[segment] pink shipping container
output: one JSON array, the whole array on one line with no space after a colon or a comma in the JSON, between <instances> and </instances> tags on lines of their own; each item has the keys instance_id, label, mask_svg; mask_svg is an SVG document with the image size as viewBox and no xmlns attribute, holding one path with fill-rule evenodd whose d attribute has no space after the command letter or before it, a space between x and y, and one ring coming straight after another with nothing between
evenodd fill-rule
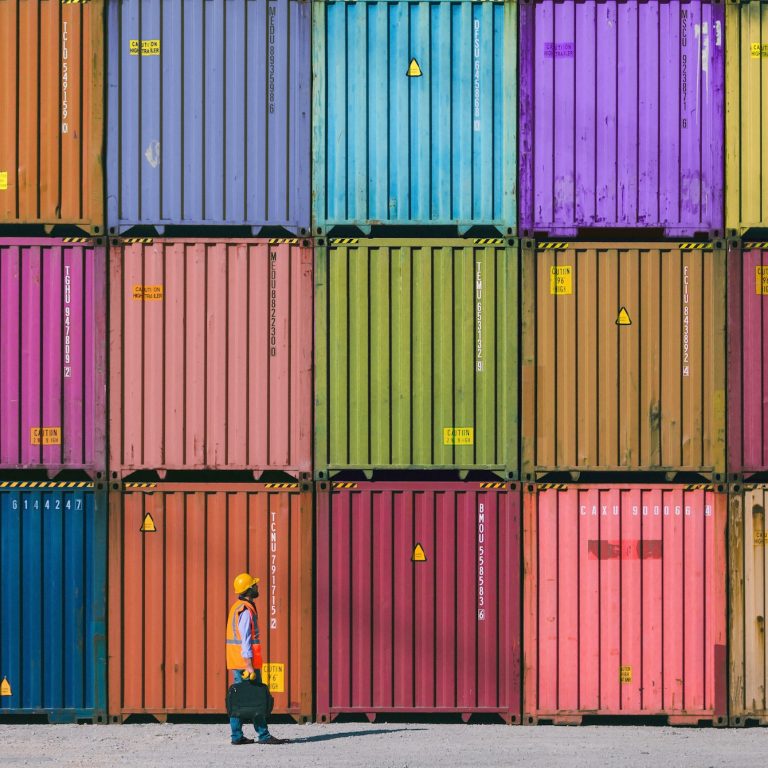
<instances>
[{"instance_id":1,"label":"pink shipping container","mask_svg":"<svg viewBox=\"0 0 768 768\"><path fill-rule=\"evenodd\" d=\"M113 477L126 476L138 470L151 469L163 477L168 470L251 470L255 476L274 469L305 479L311 474L313 279L312 250L308 240L286 239L218 240L214 239L113 239L110 260L110 467Z\"/></svg>"},{"instance_id":2,"label":"pink shipping container","mask_svg":"<svg viewBox=\"0 0 768 768\"><path fill-rule=\"evenodd\" d=\"M584 716L665 716L670 724L727 723L726 586L726 537L727 496L723 486L633 486L544 485L526 487L523 505L524 596L524 722L580 723Z\"/></svg>"},{"instance_id":3,"label":"pink shipping container","mask_svg":"<svg viewBox=\"0 0 768 768\"><path fill-rule=\"evenodd\" d=\"M745 242L741 248L738 241L733 241L729 249L728 264L728 472L749 475L768 471L768 242Z\"/></svg>"},{"instance_id":4,"label":"pink shipping container","mask_svg":"<svg viewBox=\"0 0 768 768\"><path fill-rule=\"evenodd\" d=\"M319 721L331 720L341 713L364 713L371 720L382 713L458 713L467 721L473 713L497 714L508 723L520 722L521 697L520 676L520 492L515 486L502 483L320 482L316 498L316 708Z\"/></svg>"},{"instance_id":5,"label":"pink shipping container","mask_svg":"<svg viewBox=\"0 0 768 768\"><path fill-rule=\"evenodd\" d=\"M105 248L101 240L70 238L0 238L0 469L46 469L51 477L65 470L82 470L93 478L101 478L106 471L105 310Z\"/></svg>"}]
</instances>

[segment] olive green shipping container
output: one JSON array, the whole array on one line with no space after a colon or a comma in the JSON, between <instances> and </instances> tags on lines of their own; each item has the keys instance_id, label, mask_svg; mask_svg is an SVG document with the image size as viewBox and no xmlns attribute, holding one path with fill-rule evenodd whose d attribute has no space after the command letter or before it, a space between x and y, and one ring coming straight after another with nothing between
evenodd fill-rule
<instances>
[{"instance_id":1,"label":"olive green shipping container","mask_svg":"<svg viewBox=\"0 0 768 768\"><path fill-rule=\"evenodd\" d=\"M319 239L316 254L316 297L315 462L317 478L324 479L346 469L362 469L369 475L376 469L426 469L489 470L508 479L518 477L518 285L519 279L518 242L513 239L379 240Z\"/></svg>"}]
</instances>

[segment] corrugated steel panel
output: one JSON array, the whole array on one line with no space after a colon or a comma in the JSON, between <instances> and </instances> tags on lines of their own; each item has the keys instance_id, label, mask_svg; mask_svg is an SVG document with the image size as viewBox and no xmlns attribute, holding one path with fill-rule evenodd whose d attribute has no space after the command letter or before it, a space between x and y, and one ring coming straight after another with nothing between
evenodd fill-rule
<instances>
[{"instance_id":1,"label":"corrugated steel panel","mask_svg":"<svg viewBox=\"0 0 768 768\"><path fill-rule=\"evenodd\" d=\"M578 722L583 715L667 715L670 724L727 723L726 596L726 541L727 495L709 486L599 486L576 485L525 492L523 501L524 603L524 721Z\"/></svg>"},{"instance_id":2,"label":"corrugated steel panel","mask_svg":"<svg viewBox=\"0 0 768 768\"><path fill-rule=\"evenodd\" d=\"M0 238L0 468L44 468L53 474L65 469L81 469L98 478L106 471L106 379L105 368L106 340L106 250L102 241L83 238L38 239Z\"/></svg>"},{"instance_id":3,"label":"corrugated steel panel","mask_svg":"<svg viewBox=\"0 0 768 768\"><path fill-rule=\"evenodd\" d=\"M144 712L164 721L168 714L224 714L228 679L225 655L225 633L228 610L236 598L232 590L233 577L245 570L260 578L261 595L257 601L263 658L275 701L275 713L292 715L299 722L312 715L312 493L309 484L181 484L126 484L124 491L110 491L109 620L109 714L113 721Z\"/></svg>"},{"instance_id":4,"label":"corrugated steel panel","mask_svg":"<svg viewBox=\"0 0 768 768\"><path fill-rule=\"evenodd\" d=\"M725 252L709 243L567 243L564 248L525 248L523 271L523 407L522 446L524 475L530 480L541 472L563 470L684 470L719 474L725 472Z\"/></svg>"},{"instance_id":5,"label":"corrugated steel panel","mask_svg":"<svg viewBox=\"0 0 768 768\"><path fill-rule=\"evenodd\" d=\"M518 246L516 240L331 240L328 246L317 247L316 295L315 462L321 478L342 468L426 468L489 469L514 478L518 471L517 400L518 356Z\"/></svg>"},{"instance_id":6,"label":"corrugated steel panel","mask_svg":"<svg viewBox=\"0 0 768 768\"><path fill-rule=\"evenodd\" d=\"M505 483L379 483L321 483L317 496L317 641L316 660L318 720L331 720L341 713L400 713L456 712L468 719L472 713L498 714L508 722L520 722L520 677L520 492Z\"/></svg>"},{"instance_id":7,"label":"corrugated steel panel","mask_svg":"<svg viewBox=\"0 0 768 768\"><path fill-rule=\"evenodd\" d=\"M0 4L0 106L4 118L0 123L0 223L57 225L71 223L97 235L104 232L104 197L102 167L103 131L103 0L75 3L56 0L3 0Z\"/></svg>"},{"instance_id":8,"label":"corrugated steel panel","mask_svg":"<svg viewBox=\"0 0 768 768\"><path fill-rule=\"evenodd\" d=\"M308 240L205 240L170 239L137 241L115 240L110 253L110 466L113 473L125 475L137 470L210 469L282 470L298 476L311 473L313 276L312 249Z\"/></svg>"},{"instance_id":9,"label":"corrugated steel panel","mask_svg":"<svg viewBox=\"0 0 768 768\"><path fill-rule=\"evenodd\" d=\"M690 236L697 232L723 229L724 123L724 13L722 4L708 0L659 0L584 0L580 2L537 0L520 6L520 227L525 231L540 231L555 235L575 234L579 228L602 227L632 228L663 227L668 236Z\"/></svg>"},{"instance_id":10,"label":"corrugated steel panel","mask_svg":"<svg viewBox=\"0 0 768 768\"><path fill-rule=\"evenodd\" d=\"M768 698L766 694L766 674L768 667L765 637L766 591L766 575L768 568L766 557L766 533L765 518L767 485L748 485L744 487L734 486L730 501L729 529L730 609L729 633L730 649L730 724L740 726L752 722L768 725Z\"/></svg>"},{"instance_id":11,"label":"corrugated steel panel","mask_svg":"<svg viewBox=\"0 0 768 768\"><path fill-rule=\"evenodd\" d=\"M0 682L11 690L0 691L0 715L47 715L49 722L106 721L106 576L107 522L104 485L85 482L46 482L0 481Z\"/></svg>"},{"instance_id":12,"label":"corrugated steel panel","mask_svg":"<svg viewBox=\"0 0 768 768\"><path fill-rule=\"evenodd\" d=\"M768 81L768 5L757 0L726 6L726 170L726 227L742 233L752 227L768 227L768 136L766 112L768 108L768 93L765 86Z\"/></svg>"},{"instance_id":13,"label":"corrugated steel panel","mask_svg":"<svg viewBox=\"0 0 768 768\"><path fill-rule=\"evenodd\" d=\"M516 233L517 211L516 184L517 0L440 0L363 1L332 0L313 3L313 224L320 235L335 225L350 224L366 228L377 224L457 225L460 232L474 225L493 225L507 235Z\"/></svg>"},{"instance_id":14,"label":"corrugated steel panel","mask_svg":"<svg viewBox=\"0 0 768 768\"><path fill-rule=\"evenodd\" d=\"M218 225L282 226L301 234L308 233L310 222L310 3L306 0L116 0L108 5L108 214L111 233L139 225Z\"/></svg>"}]
</instances>

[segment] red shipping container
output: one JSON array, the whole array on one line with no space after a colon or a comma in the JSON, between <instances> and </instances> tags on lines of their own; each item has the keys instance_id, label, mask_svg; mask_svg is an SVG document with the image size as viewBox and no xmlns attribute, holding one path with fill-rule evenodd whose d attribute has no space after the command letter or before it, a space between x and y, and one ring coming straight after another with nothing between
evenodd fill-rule
<instances>
[{"instance_id":1,"label":"red shipping container","mask_svg":"<svg viewBox=\"0 0 768 768\"><path fill-rule=\"evenodd\" d=\"M728 471L748 475L768 471L768 342L768 242L745 242L742 249L736 240L730 244L728 259Z\"/></svg>"},{"instance_id":2,"label":"red shipping container","mask_svg":"<svg viewBox=\"0 0 768 768\"><path fill-rule=\"evenodd\" d=\"M726 636L726 531L727 495L721 486L618 486L560 485L527 487L523 504L524 600L524 722L579 723L585 715L666 716L669 724L727 723Z\"/></svg>"},{"instance_id":3,"label":"red shipping container","mask_svg":"<svg viewBox=\"0 0 768 768\"><path fill-rule=\"evenodd\" d=\"M110 259L110 465L114 478L145 469L157 470L162 478L167 470L252 470L256 476L267 470L280 470L308 480L311 470L313 290L312 251L308 240L114 239Z\"/></svg>"},{"instance_id":4,"label":"red shipping container","mask_svg":"<svg viewBox=\"0 0 768 768\"><path fill-rule=\"evenodd\" d=\"M371 721L380 713L459 713L466 720L474 713L497 714L511 724L520 721L520 493L515 486L501 483L321 482L316 498L316 706L318 720L329 721L341 713L365 713Z\"/></svg>"}]
</instances>

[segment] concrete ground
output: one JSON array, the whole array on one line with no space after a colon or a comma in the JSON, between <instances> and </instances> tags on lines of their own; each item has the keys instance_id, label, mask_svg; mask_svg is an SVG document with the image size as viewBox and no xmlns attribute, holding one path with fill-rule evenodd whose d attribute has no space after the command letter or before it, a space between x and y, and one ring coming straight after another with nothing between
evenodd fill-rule
<instances>
[{"instance_id":1,"label":"concrete ground","mask_svg":"<svg viewBox=\"0 0 768 768\"><path fill-rule=\"evenodd\" d=\"M394 768L477 766L524 766L528 768L577 768L581 766L647 766L657 768L735 766L756 766L764 764L768 729L714 729L625 726L575 727L556 726L512 727L501 725L369 724L345 723L328 725L273 725L273 735L297 740L286 746L230 746L227 725L174 724L108 725L0 725L0 766L53 766L65 768L98 768L110 766L135 766L199 768L257 765L279 768L283 766L378 766Z\"/></svg>"}]
</instances>

